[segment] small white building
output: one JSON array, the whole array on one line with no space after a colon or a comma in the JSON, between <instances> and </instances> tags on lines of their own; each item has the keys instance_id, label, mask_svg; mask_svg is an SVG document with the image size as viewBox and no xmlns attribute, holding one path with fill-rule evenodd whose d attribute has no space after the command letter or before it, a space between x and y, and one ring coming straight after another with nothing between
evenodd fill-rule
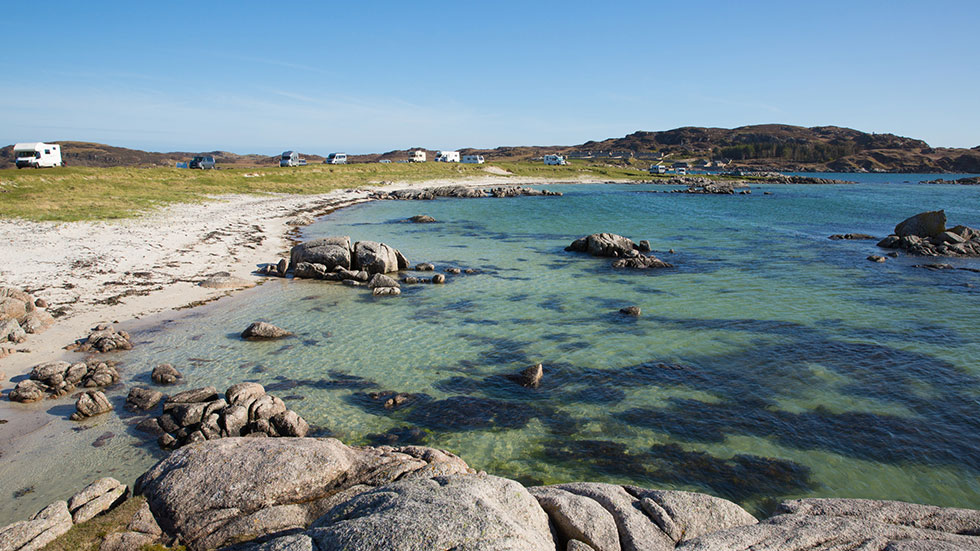
<instances>
[{"instance_id":1,"label":"small white building","mask_svg":"<svg viewBox=\"0 0 980 551\"><path fill-rule=\"evenodd\" d=\"M461 162L465 164L484 164L485 161L483 155L464 155Z\"/></svg>"},{"instance_id":2,"label":"small white building","mask_svg":"<svg viewBox=\"0 0 980 551\"><path fill-rule=\"evenodd\" d=\"M418 150L410 152L409 157L409 162L415 163L420 162L426 162L426 152L423 150Z\"/></svg>"},{"instance_id":3,"label":"small white building","mask_svg":"<svg viewBox=\"0 0 980 551\"><path fill-rule=\"evenodd\" d=\"M435 158L435 162L453 162L460 163L460 153L457 151L438 151Z\"/></svg>"},{"instance_id":4,"label":"small white building","mask_svg":"<svg viewBox=\"0 0 980 551\"><path fill-rule=\"evenodd\" d=\"M555 165L562 166L567 164L565 156L552 154L553 155L546 155L542 158L545 165Z\"/></svg>"},{"instance_id":5,"label":"small white building","mask_svg":"<svg viewBox=\"0 0 980 551\"><path fill-rule=\"evenodd\" d=\"M32 168L50 167L63 166L61 150L59 144L49 144L41 142L34 142L32 143L18 143L14 145L15 164L18 169L27 167Z\"/></svg>"}]
</instances>

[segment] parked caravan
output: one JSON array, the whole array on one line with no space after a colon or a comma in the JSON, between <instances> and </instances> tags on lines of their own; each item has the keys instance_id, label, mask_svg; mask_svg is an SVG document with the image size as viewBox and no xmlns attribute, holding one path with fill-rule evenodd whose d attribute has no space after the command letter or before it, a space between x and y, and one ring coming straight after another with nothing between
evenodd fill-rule
<instances>
[{"instance_id":1,"label":"parked caravan","mask_svg":"<svg viewBox=\"0 0 980 551\"><path fill-rule=\"evenodd\" d=\"M280 167L285 167L300 166L300 158L298 152L292 151L286 151L281 154Z\"/></svg>"},{"instance_id":2,"label":"parked caravan","mask_svg":"<svg viewBox=\"0 0 980 551\"><path fill-rule=\"evenodd\" d=\"M549 165L558 165L562 166L567 164L566 157L559 155L545 155L543 158L544 164Z\"/></svg>"},{"instance_id":3,"label":"parked caravan","mask_svg":"<svg viewBox=\"0 0 980 551\"><path fill-rule=\"evenodd\" d=\"M415 150L417 151L410 152L409 161L413 163L420 162L426 162L426 152L422 150Z\"/></svg>"},{"instance_id":4,"label":"parked caravan","mask_svg":"<svg viewBox=\"0 0 980 551\"><path fill-rule=\"evenodd\" d=\"M483 164L485 161L483 155L466 155L462 157L462 163L467 164Z\"/></svg>"},{"instance_id":5,"label":"parked caravan","mask_svg":"<svg viewBox=\"0 0 980 551\"><path fill-rule=\"evenodd\" d=\"M18 143L14 145L15 164L18 169L27 167L34 168L64 166L60 146L56 144L48 144L41 142L35 142L33 143Z\"/></svg>"},{"instance_id":6,"label":"parked caravan","mask_svg":"<svg viewBox=\"0 0 980 551\"><path fill-rule=\"evenodd\" d=\"M437 162L460 162L460 153L457 151L438 151L436 156L434 160Z\"/></svg>"},{"instance_id":7,"label":"parked caravan","mask_svg":"<svg viewBox=\"0 0 980 551\"><path fill-rule=\"evenodd\" d=\"M347 157L346 153L329 153L324 162L324 164L347 164Z\"/></svg>"},{"instance_id":8,"label":"parked caravan","mask_svg":"<svg viewBox=\"0 0 980 551\"><path fill-rule=\"evenodd\" d=\"M651 165L649 168L649 174L663 174L667 173L667 167L661 164Z\"/></svg>"}]
</instances>

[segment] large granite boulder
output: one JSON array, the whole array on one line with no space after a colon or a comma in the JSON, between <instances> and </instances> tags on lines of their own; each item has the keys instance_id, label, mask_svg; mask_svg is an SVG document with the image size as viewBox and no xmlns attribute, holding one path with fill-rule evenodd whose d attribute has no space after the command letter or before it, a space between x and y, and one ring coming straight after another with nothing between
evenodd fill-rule
<instances>
[{"instance_id":1,"label":"large granite boulder","mask_svg":"<svg viewBox=\"0 0 980 551\"><path fill-rule=\"evenodd\" d=\"M409 551L427 551L437 549L484 549L526 551L555 551L556 545L552 536L547 515L523 486L512 480L486 475L455 475L434 478L403 480L361 494L335 507L319 519L306 533L320 549L371 550L382 548Z\"/></svg>"},{"instance_id":2,"label":"large granite boulder","mask_svg":"<svg viewBox=\"0 0 980 551\"><path fill-rule=\"evenodd\" d=\"M354 267L372 274L393 272L407 268L407 260L395 249L383 243L371 241L359 241L354 246Z\"/></svg>"},{"instance_id":3,"label":"large granite boulder","mask_svg":"<svg viewBox=\"0 0 980 551\"><path fill-rule=\"evenodd\" d=\"M947 230L945 226L947 220L944 210L939 210L920 213L908 218L896 225L894 232L898 237L903 237L912 235L924 238L937 237Z\"/></svg>"},{"instance_id":4,"label":"large granite boulder","mask_svg":"<svg viewBox=\"0 0 980 551\"><path fill-rule=\"evenodd\" d=\"M104 393L100 391L87 391L79 394L76 400L76 411L69 417L76 421L103 414L113 410L113 407Z\"/></svg>"},{"instance_id":5,"label":"large granite boulder","mask_svg":"<svg viewBox=\"0 0 980 551\"><path fill-rule=\"evenodd\" d=\"M146 496L153 515L168 535L178 538L192 550L210 549L285 531L305 528L336 505L374 487L400 480L472 472L461 459L451 454L430 448L412 447L353 448L333 439L299 438L226 438L203 442L176 450L136 480L135 492Z\"/></svg>"},{"instance_id":6,"label":"large granite boulder","mask_svg":"<svg viewBox=\"0 0 980 551\"><path fill-rule=\"evenodd\" d=\"M576 239L564 250L576 252L584 252L593 256L608 257L615 257L613 258L633 256L638 247L633 241L625 237L619 235L607 233L596 233Z\"/></svg>"},{"instance_id":7,"label":"large granite boulder","mask_svg":"<svg viewBox=\"0 0 980 551\"><path fill-rule=\"evenodd\" d=\"M352 254L353 250L349 236L342 236L338 237L331 237L317 238L294 246L291 250L289 268L294 269L299 263L304 262L312 264L320 264L325 266L326 271L331 271L338 266L349 270L352 266Z\"/></svg>"},{"instance_id":8,"label":"large granite boulder","mask_svg":"<svg viewBox=\"0 0 980 551\"><path fill-rule=\"evenodd\" d=\"M71 515L66 501L58 501L46 507L34 515L30 520L18 522L0 529L0 549L15 551L38 551L42 549L49 543L70 530L73 524Z\"/></svg>"},{"instance_id":9,"label":"large granite boulder","mask_svg":"<svg viewBox=\"0 0 980 551\"><path fill-rule=\"evenodd\" d=\"M900 502L853 499L802 499L782 503L777 515L756 524L712 532L682 543L676 549L688 551L796 551L816 549L860 549L868 551L947 551L980 549L980 511L919 505Z\"/></svg>"},{"instance_id":10,"label":"large granite boulder","mask_svg":"<svg viewBox=\"0 0 980 551\"><path fill-rule=\"evenodd\" d=\"M125 500L128 493L128 487L122 484L114 478L106 477L89 484L81 491L70 498L68 502L68 508L72 515L73 522L77 524L84 522L99 514L109 510Z\"/></svg>"}]
</instances>

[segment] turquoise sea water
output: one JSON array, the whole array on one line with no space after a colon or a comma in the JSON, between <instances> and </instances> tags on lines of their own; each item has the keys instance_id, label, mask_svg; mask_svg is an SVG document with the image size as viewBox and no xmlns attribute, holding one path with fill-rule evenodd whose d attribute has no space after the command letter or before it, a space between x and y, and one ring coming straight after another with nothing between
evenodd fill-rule
<instances>
[{"instance_id":1,"label":"turquoise sea water","mask_svg":"<svg viewBox=\"0 0 980 551\"><path fill-rule=\"evenodd\" d=\"M259 381L310 422L318 434L335 436L350 444L415 443L450 449L474 467L531 484L594 480L701 491L732 499L760 513L780 499L804 496L866 497L980 508L980 330L980 274L968 271L933 271L912 266L929 260L902 256L877 265L864 258L879 251L873 241L830 241L832 233L887 235L898 221L923 210L945 208L949 223L980 227L980 187L905 184L935 177L919 175L840 175L862 183L843 186L755 186L749 196L697 196L655 193L670 188L648 185L553 185L564 197L373 202L335 212L304 230L304 238L332 235L387 242L416 262L478 269L477 275L449 275L446 285L405 286L400 297L371 298L369 291L322 282L278 279L178 317L134 325L137 348L117 355L128 383L148 381L149 369L161 362L174 363L189 379L183 388ZM5 458L0 474L5 490L33 484L36 491L9 503L0 517L22 518L64 493L56 482L73 476L81 485L103 472L130 481L162 455L129 427L138 416L90 421L94 429L52 437L51 448ZM676 265L672 270L615 271L608 260L563 251L574 238L602 230L649 241L658 256ZM243 342L237 334L253 320L268 321L297 333L295 337L275 342ZM540 389L524 389L506 377L540 361L546 370ZM382 391L413 393L414 400L389 410L370 394ZM642 307L642 317L628 318L617 311L628 304ZM434 216L437 224L403 223L416 213ZM116 435L99 449L88 444L107 430ZM956 266L980 268L979 260L943 259ZM111 397L121 405L127 390L121 387Z\"/></svg>"}]
</instances>

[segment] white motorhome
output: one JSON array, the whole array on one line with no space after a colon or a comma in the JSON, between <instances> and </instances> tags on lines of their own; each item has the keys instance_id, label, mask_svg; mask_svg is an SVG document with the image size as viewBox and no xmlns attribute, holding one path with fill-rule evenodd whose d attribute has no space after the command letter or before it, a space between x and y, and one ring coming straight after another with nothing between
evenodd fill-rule
<instances>
[{"instance_id":1,"label":"white motorhome","mask_svg":"<svg viewBox=\"0 0 980 551\"><path fill-rule=\"evenodd\" d=\"M18 143L14 145L15 164L18 169L28 167L34 168L64 166L60 146L56 144L48 144L41 142L35 142L33 143Z\"/></svg>"},{"instance_id":2,"label":"white motorhome","mask_svg":"<svg viewBox=\"0 0 980 551\"><path fill-rule=\"evenodd\" d=\"M434 160L437 162L460 162L460 153L457 151L438 151L436 156Z\"/></svg>"},{"instance_id":3,"label":"white motorhome","mask_svg":"<svg viewBox=\"0 0 980 551\"><path fill-rule=\"evenodd\" d=\"M409 162L415 163L418 162L426 162L426 152L422 150L417 150L412 152L411 151L409 158Z\"/></svg>"},{"instance_id":4,"label":"white motorhome","mask_svg":"<svg viewBox=\"0 0 980 551\"><path fill-rule=\"evenodd\" d=\"M281 154L280 163L280 167L287 167L300 166L300 158L298 152L292 151L286 151Z\"/></svg>"},{"instance_id":5,"label":"white motorhome","mask_svg":"<svg viewBox=\"0 0 980 551\"><path fill-rule=\"evenodd\" d=\"M649 174L663 174L667 173L667 167L661 164L658 164L649 166Z\"/></svg>"},{"instance_id":6,"label":"white motorhome","mask_svg":"<svg viewBox=\"0 0 980 551\"><path fill-rule=\"evenodd\" d=\"M483 164L485 161L483 155L464 155L461 162L467 164Z\"/></svg>"},{"instance_id":7,"label":"white motorhome","mask_svg":"<svg viewBox=\"0 0 980 551\"><path fill-rule=\"evenodd\" d=\"M549 165L557 165L562 166L567 164L566 157L559 155L544 155L543 160L544 164Z\"/></svg>"},{"instance_id":8,"label":"white motorhome","mask_svg":"<svg viewBox=\"0 0 980 551\"><path fill-rule=\"evenodd\" d=\"M347 157L346 153L330 153L324 161L324 164L347 164Z\"/></svg>"}]
</instances>

